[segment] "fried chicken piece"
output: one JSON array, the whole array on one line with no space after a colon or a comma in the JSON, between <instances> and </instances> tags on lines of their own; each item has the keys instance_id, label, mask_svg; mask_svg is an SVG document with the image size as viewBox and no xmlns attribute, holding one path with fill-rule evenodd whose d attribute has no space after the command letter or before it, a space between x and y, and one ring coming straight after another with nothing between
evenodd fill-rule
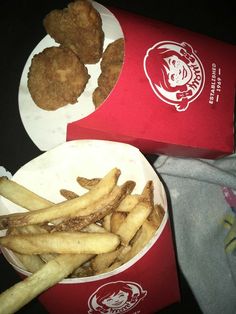
<instances>
[{"instance_id":1,"label":"fried chicken piece","mask_svg":"<svg viewBox=\"0 0 236 314\"><path fill-rule=\"evenodd\" d=\"M68 104L72 104L76 103L78 98L84 90L90 76L86 67L71 50L63 47L50 47L45 49L41 52L33 56L28 74L28 88L32 98L37 106L46 110L55 110Z\"/></svg>"},{"instance_id":2,"label":"fried chicken piece","mask_svg":"<svg viewBox=\"0 0 236 314\"><path fill-rule=\"evenodd\" d=\"M108 94L103 91L101 87L97 87L94 91L92 95L93 105L94 103L95 108L98 108L101 103L107 98Z\"/></svg>"},{"instance_id":3,"label":"fried chicken piece","mask_svg":"<svg viewBox=\"0 0 236 314\"><path fill-rule=\"evenodd\" d=\"M98 87L94 91L92 96L93 102L96 108L106 99L115 85L117 81L122 67L124 56L124 39L120 38L108 45L103 54L100 66L101 68L101 73L98 78Z\"/></svg>"},{"instance_id":4,"label":"fried chicken piece","mask_svg":"<svg viewBox=\"0 0 236 314\"><path fill-rule=\"evenodd\" d=\"M102 29L102 20L99 13L92 5L89 1L83 0L73 2L69 3L68 7L61 10L54 10L48 13L43 20L43 24L46 31L57 43L69 48L78 55L81 61L85 64L93 64L98 62L102 56L104 40L104 33Z\"/></svg>"},{"instance_id":5,"label":"fried chicken piece","mask_svg":"<svg viewBox=\"0 0 236 314\"><path fill-rule=\"evenodd\" d=\"M109 64L114 63L123 63L124 55L124 40L123 38L119 38L107 46L102 56L101 65L101 69L104 70L108 67Z\"/></svg>"},{"instance_id":6,"label":"fried chicken piece","mask_svg":"<svg viewBox=\"0 0 236 314\"><path fill-rule=\"evenodd\" d=\"M103 91L108 95L114 86L119 76L121 69L122 65L121 61L120 63L109 63L109 65L105 68L104 69L98 79L98 86L102 88Z\"/></svg>"}]
</instances>

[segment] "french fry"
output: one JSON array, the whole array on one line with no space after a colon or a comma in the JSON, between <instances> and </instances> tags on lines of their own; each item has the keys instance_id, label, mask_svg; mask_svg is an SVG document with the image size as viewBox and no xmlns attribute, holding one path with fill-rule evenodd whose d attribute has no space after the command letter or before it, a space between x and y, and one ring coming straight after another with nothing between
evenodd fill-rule
<instances>
[{"instance_id":1,"label":"french fry","mask_svg":"<svg viewBox=\"0 0 236 314\"><path fill-rule=\"evenodd\" d=\"M27 270L34 273L26 279L10 288L0 295L0 314L5 314L14 312L45 290L66 277L87 277L111 271L127 262L142 250L154 235L164 216L164 209L159 205L154 205L154 187L152 181L148 181L140 194L131 194L135 186L135 181L127 181L120 186L116 184L121 173L119 169L114 168L102 178L93 178L77 177L77 182L87 191L81 196L71 190L62 189L58 192L67 200L57 204L46 200L17 183L8 179L0 178L0 195L31 211L0 216L0 229L7 229L6 236L0 237L0 245L12 250Z\"/></svg>"},{"instance_id":2,"label":"french fry","mask_svg":"<svg viewBox=\"0 0 236 314\"><path fill-rule=\"evenodd\" d=\"M0 195L7 199L24 208L30 210L28 211L36 210L44 208L48 208L46 207L51 206L55 203L49 201L24 187L16 182L7 178L8 177L0 177ZM4 230L4 229L8 228L9 217L10 217L9 215L0 215L0 230ZM14 213L16 214L12 214L11 213L11 217L20 217L20 213Z\"/></svg>"},{"instance_id":3,"label":"french fry","mask_svg":"<svg viewBox=\"0 0 236 314\"><path fill-rule=\"evenodd\" d=\"M101 180L101 178L94 178L90 179L83 177L78 176L77 179L76 179L80 186L88 190L89 190L95 187Z\"/></svg>"},{"instance_id":4,"label":"french fry","mask_svg":"<svg viewBox=\"0 0 236 314\"><path fill-rule=\"evenodd\" d=\"M124 263L121 261L116 261L113 263L108 267L96 272L96 276L97 275L108 272L112 271L116 269L122 265Z\"/></svg>"},{"instance_id":5,"label":"french fry","mask_svg":"<svg viewBox=\"0 0 236 314\"><path fill-rule=\"evenodd\" d=\"M160 225L163 219L165 212L162 206L158 204L155 204L155 205L148 218L148 221L152 223L155 227L157 229Z\"/></svg>"},{"instance_id":6,"label":"french fry","mask_svg":"<svg viewBox=\"0 0 236 314\"><path fill-rule=\"evenodd\" d=\"M4 230L8 228L9 228L9 219L10 215L8 214L4 215L0 215L0 230ZM17 215L19 214L14 214ZM11 215L13 215L12 213Z\"/></svg>"},{"instance_id":7,"label":"french fry","mask_svg":"<svg viewBox=\"0 0 236 314\"><path fill-rule=\"evenodd\" d=\"M127 250L123 249L123 252L117 256L117 258L109 267L101 269L101 270L96 272L96 274L99 274L109 272L119 267L124 264L130 260L140 252L151 239L154 235L156 231L156 229L152 224L147 221L145 221L142 226L140 230L140 231L132 244L132 246L126 246Z\"/></svg>"},{"instance_id":8,"label":"french fry","mask_svg":"<svg viewBox=\"0 0 236 314\"><path fill-rule=\"evenodd\" d=\"M134 236L138 230L142 225L149 215L152 209L150 202L139 202L127 216L123 222L120 226L116 233L118 235L121 237L121 243L124 245L128 245L130 241Z\"/></svg>"},{"instance_id":9,"label":"french fry","mask_svg":"<svg viewBox=\"0 0 236 314\"><path fill-rule=\"evenodd\" d=\"M111 219L112 213L111 213L107 215L103 218L102 226L103 224L104 229L108 231L109 233L111 230Z\"/></svg>"},{"instance_id":10,"label":"french fry","mask_svg":"<svg viewBox=\"0 0 236 314\"><path fill-rule=\"evenodd\" d=\"M52 231L62 231L71 230L78 231L90 224L95 222L101 219L106 215L115 210L118 205L122 199L128 193L133 189L134 185L134 181L127 181L120 187L116 186L108 196L104 197L97 202L78 212L76 216L61 222L60 224L56 225Z\"/></svg>"},{"instance_id":11,"label":"french fry","mask_svg":"<svg viewBox=\"0 0 236 314\"><path fill-rule=\"evenodd\" d=\"M56 257L57 254L47 253L49 254L32 255L22 254L14 252L17 256L26 269L31 272L35 272L40 265L44 262L47 262L52 259ZM26 225L28 226L17 227L10 229L9 230L8 235L27 234L33 234L48 233L47 229L40 227L42 226L36 225ZM35 264L35 265L32 264L36 263Z\"/></svg>"},{"instance_id":12,"label":"french fry","mask_svg":"<svg viewBox=\"0 0 236 314\"><path fill-rule=\"evenodd\" d=\"M86 265L82 265L73 271L73 273L69 276L72 278L78 277L77 278L93 276L94 274L94 272L91 266L91 265L86 263Z\"/></svg>"},{"instance_id":13,"label":"french fry","mask_svg":"<svg viewBox=\"0 0 236 314\"><path fill-rule=\"evenodd\" d=\"M62 189L61 188L60 193L64 198L68 200L79 197L80 196L76 193L72 191L66 189Z\"/></svg>"},{"instance_id":14,"label":"french fry","mask_svg":"<svg viewBox=\"0 0 236 314\"><path fill-rule=\"evenodd\" d=\"M106 266L105 262L102 268L100 265L95 273L96 275L104 273L109 272L119 267L124 264L124 260L127 254L131 249L131 246L121 246L119 249L119 253L113 263L112 262L109 266L105 267ZM101 256L99 255L98 255L93 259L91 260L91 264L93 267L93 260L96 259L97 256ZM105 254L104 255L105 257Z\"/></svg>"},{"instance_id":15,"label":"french fry","mask_svg":"<svg viewBox=\"0 0 236 314\"><path fill-rule=\"evenodd\" d=\"M111 216L110 227L111 225L110 230L111 232L116 234L118 229L119 229L120 225L123 223L127 216L127 213L126 212L122 212L114 211Z\"/></svg>"},{"instance_id":16,"label":"french fry","mask_svg":"<svg viewBox=\"0 0 236 314\"><path fill-rule=\"evenodd\" d=\"M37 271L45 264L43 260L37 255L32 255L22 254L14 252L14 254L23 266L23 267L25 270L30 272L33 273Z\"/></svg>"},{"instance_id":17,"label":"french fry","mask_svg":"<svg viewBox=\"0 0 236 314\"><path fill-rule=\"evenodd\" d=\"M99 272L106 268L110 266L117 257L119 253L119 247L118 249L108 253L104 253L96 255L94 259L91 262L92 267L95 272Z\"/></svg>"},{"instance_id":18,"label":"french fry","mask_svg":"<svg viewBox=\"0 0 236 314\"><path fill-rule=\"evenodd\" d=\"M154 201L154 196L153 194L154 190L153 181L151 181L149 180L145 185L142 192L140 196L140 200L144 202L150 202L150 203L152 207L154 206L153 199Z\"/></svg>"},{"instance_id":19,"label":"french fry","mask_svg":"<svg viewBox=\"0 0 236 314\"><path fill-rule=\"evenodd\" d=\"M117 209L116 210L120 212L129 212L137 205L139 201L140 195L134 195L130 194L126 196L119 205Z\"/></svg>"},{"instance_id":20,"label":"french fry","mask_svg":"<svg viewBox=\"0 0 236 314\"><path fill-rule=\"evenodd\" d=\"M38 270L44 265L44 261L40 256L36 255L22 254L15 252L14 253L19 261L23 266L24 269L32 273L36 272ZM8 235L12 236L20 234L26 234L38 232L47 233L47 231L39 226L35 225L35 226L31 225L27 226L9 229L7 233Z\"/></svg>"},{"instance_id":21,"label":"french fry","mask_svg":"<svg viewBox=\"0 0 236 314\"><path fill-rule=\"evenodd\" d=\"M20 206L25 208L29 210L35 210L47 207L53 205L54 203L47 200L32 192L16 182L5 177L0 177L0 194L4 197ZM48 262L49 258L49 254L46 259L46 254L43 259L38 256L15 253L17 257L26 270L33 273L43 266L44 264L43 260ZM8 229L8 234L24 234L33 233L46 232L46 230L36 225L31 225L27 226L15 228L9 232ZM8 225L8 221L9 215L0 216L0 229L5 229ZM52 259L56 256L51 256ZM12 215L17 215L16 213Z\"/></svg>"},{"instance_id":22,"label":"french fry","mask_svg":"<svg viewBox=\"0 0 236 314\"><path fill-rule=\"evenodd\" d=\"M13 214L9 215L8 222L9 226L21 226L31 224L35 224L47 222L59 218L69 217L76 216L80 210L92 205L95 202L107 195L112 191L115 186L120 175L120 170L114 167L109 173L105 175L97 185L92 189L78 198L67 200L58 204L53 205L47 208L43 208L36 211L21 213L16 216Z\"/></svg>"},{"instance_id":23,"label":"french fry","mask_svg":"<svg viewBox=\"0 0 236 314\"><path fill-rule=\"evenodd\" d=\"M124 247L122 246L111 252L100 254L96 255L91 261L91 265L95 273L100 273L104 270L108 268L118 257L121 254L124 249Z\"/></svg>"},{"instance_id":24,"label":"french fry","mask_svg":"<svg viewBox=\"0 0 236 314\"><path fill-rule=\"evenodd\" d=\"M11 314L16 312L38 295L49 288L70 275L73 271L75 269L93 257L93 255L85 254L78 255L74 254L67 254L63 255L58 255L57 257L46 264L39 270L33 274L22 281L14 285L0 294L0 314Z\"/></svg>"},{"instance_id":25,"label":"french fry","mask_svg":"<svg viewBox=\"0 0 236 314\"><path fill-rule=\"evenodd\" d=\"M19 227L9 228L7 234L10 235L27 234L44 233L48 233L48 231L44 228L38 225L26 225L28 226Z\"/></svg>"},{"instance_id":26,"label":"french fry","mask_svg":"<svg viewBox=\"0 0 236 314\"><path fill-rule=\"evenodd\" d=\"M101 233L99 232L103 233L108 231L101 226L95 223L91 223L91 224L85 227L80 231L85 232L94 232Z\"/></svg>"},{"instance_id":27,"label":"french fry","mask_svg":"<svg viewBox=\"0 0 236 314\"><path fill-rule=\"evenodd\" d=\"M12 180L7 178L8 177L0 177L0 195L20 206L31 211L31 210L35 210L48 207L52 205L53 205L53 203L38 195Z\"/></svg>"},{"instance_id":28,"label":"french fry","mask_svg":"<svg viewBox=\"0 0 236 314\"><path fill-rule=\"evenodd\" d=\"M48 234L27 234L13 235L5 236L0 238L0 245L1 245L21 254L39 254L48 253L71 254L97 254L109 252L116 249L119 244L120 244L120 240L118 236L114 234L106 232L107 233L95 233L73 232L55 232Z\"/></svg>"},{"instance_id":29,"label":"french fry","mask_svg":"<svg viewBox=\"0 0 236 314\"><path fill-rule=\"evenodd\" d=\"M156 228L150 223L146 220L142 225L142 226L138 235L134 242L132 244L131 248L123 258L123 263L127 262L128 261L140 252L144 247L151 239L154 235L156 231Z\"/></svg>"}]
</instances>

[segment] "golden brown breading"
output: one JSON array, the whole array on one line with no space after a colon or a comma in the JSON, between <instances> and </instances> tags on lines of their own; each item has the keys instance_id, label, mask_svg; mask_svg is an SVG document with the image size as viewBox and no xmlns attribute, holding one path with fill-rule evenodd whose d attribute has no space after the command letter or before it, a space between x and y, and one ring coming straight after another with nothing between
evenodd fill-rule
<instances>
[{"instance_id":1,"label":"golden brown breading","mask_svg":"<svg viewBox=\"0 0 236 314\"><path fill-rule=\"evenodd\" d=\"M119 76L122 65L122 63L110 63L109 65L105 67L98 79L98 86L102 88L104 92L106 92L108 95L114 86Z\"/></svg>"},{"instance_id":2,"label":"golden brown breading","mask_svg":"<svg viewBox=\"0 0 236 314\"><path fill-rule=\"evenodd\" d=\"M117 81L122 67L124 55L124 39L120 38L109 44L105 50L103 54L100 66L101 68L101 73L98 78L98 87L94 91L92 96L94 104L96 108L105 100L115 85Z\"/></svg>"},{"instance_id":3,"label":"golden brown breading","mask_svg":"<svg viewBox=\"0 0 236 314\"><path fill-rule=\"evenodd\" d=\"M98 108L101 103L105 100L108 95L106 92L105 94L101 87L97 87L94 91L92 95L93 105L94 103L95 108Z\"/></svg>"},{"instance_id":4,"label":"golden brown breading","mask_svg":"<svg viewBox=\"0 0 236 314\"><path fill-rule=\"evenodd\" d=\"M69 3L68 7L61 10L54 10L47 14L44 19L43 24L47 33L57 42L62 45L69 48L77 54L82 62L86 64L91 64L96 63L100 60L103 51L104 35L102 28L102 20L98 11L93 7L91 3L85 0L81 0Z\"/></svg>"},{"instance_id":5,"label":"golden brown breading","mask_svg":"<svg viewBox=\"0 0 236 314\"><path fill-rule=\"evenodd\" d=\"M45 49L41 52L33 56L28 74L28 87L32 98L37 106L46 110L55 110L68 104L72 104L76 103L78 98L84 90L85 87L90 77L86 68L76 55L69 49L61 47L50 47Z\"/></svg>"},{"instance_id":6,"label":"golden brown breading","mask_svg":"<svg viewBox=\"0 0 236 314\"><path fill-rule=\"evenodd\" d=\"M111 63L123 63L124 57L124 39L122 38L120 38L116 40L108 45L104 52L102 56L101 65L101 69L103 70Z\"/></svg>"}]
</instances>

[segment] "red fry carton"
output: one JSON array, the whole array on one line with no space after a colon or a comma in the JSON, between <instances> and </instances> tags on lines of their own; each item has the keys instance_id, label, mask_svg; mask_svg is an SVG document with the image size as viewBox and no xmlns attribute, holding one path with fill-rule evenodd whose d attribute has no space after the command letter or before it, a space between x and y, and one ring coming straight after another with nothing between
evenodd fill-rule
<instances>
[{"instance_id":1,"label":"red fry carton","mask_svg":"<svg viewBox=\"0 0 236 314\"><path fill-rule=\"evenodd\" d=\"M215 158L234 153L234 111L236 76L236 47L232 45L177 27L117 9L111 9L114 18L110 20L111 25L117 20L122 30L125 42L125 53L123 66L118 81L110 94L100 107L88 116L67 125L67 140L80 139L104 139L128 143L137 146L142 152L179 156L209 158ZM101 11L103 20L107 17L107 13L103 15Z\"/></svg>"},{"instance_id":2,"label":"red fry carton","mask_svg":"<svg viewBox=\"0 0 236 314\"><path fill-rule=\"evenodd\" d=\"M152 180L154 187L154 202L161 205L165 212L161 224L150 241L130 260L116 269L96 276L77 278L66 278L40 294L39 299L45 307L49 313L69 313L73 314L82 313L99 314L111 313L115 314L128 313L154 313L171 304L179 301L180 297L175 256L167 204L167 200L164 188L156 173L138 149L128 144L108 141L86 140L76 140L67 142L43 154L24 165L13 175L13 180L43 197L56 203L64 200L59 191L62 187L77 192L81 195L85 191L79 187L75 179L78 175L90 178L101 177L114 167L121 169L118 185L128 180L134 180L136 184L133 194L140 193L148 180ZM4 256L23 277L31 275L23 267L15 255L9 250L2 248ZM23 211L21 207L4 199L0 199L2 210L4 207L7 211L0 214L12 212ZM65 163L64 155L68 156Z\"/></svg>"}]
</instances>

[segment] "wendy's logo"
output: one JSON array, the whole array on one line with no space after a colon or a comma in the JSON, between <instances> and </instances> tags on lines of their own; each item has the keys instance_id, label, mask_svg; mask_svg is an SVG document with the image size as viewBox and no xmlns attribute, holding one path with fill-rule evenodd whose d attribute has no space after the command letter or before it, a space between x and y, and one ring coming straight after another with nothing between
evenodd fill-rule
<instances>
[{"instance_id":1,"label":"wendy's logo","mask_svg":"<svg viewBox=\"0 0 236 314\"><path fill-rule=\"evenodd\" d=\"M180 43L172 41L164 41L159 42L149 49L148 49L144 58L144 71L156 96L166 103L175 106L177 111L184 111L188 108L190 103L196 99L200 94L203 88L205 81L205 73L201 62L190 45L184 42Z\"/></svg>"},{"instance_id":2,"label":"wendy's logo","mask_svg":"<svg viewBox=\"0 0 236 314\"><path fill-rule=\"evenodd\" d=\"M143 290L141 286L135 282L125 281L117 281L115 282L110 282L99 287L90 297L88 303L89 309L88 313L93 314L122 314L127 312L134 308L147 294L147 291Z\"/></svg>"}]
</instances>

